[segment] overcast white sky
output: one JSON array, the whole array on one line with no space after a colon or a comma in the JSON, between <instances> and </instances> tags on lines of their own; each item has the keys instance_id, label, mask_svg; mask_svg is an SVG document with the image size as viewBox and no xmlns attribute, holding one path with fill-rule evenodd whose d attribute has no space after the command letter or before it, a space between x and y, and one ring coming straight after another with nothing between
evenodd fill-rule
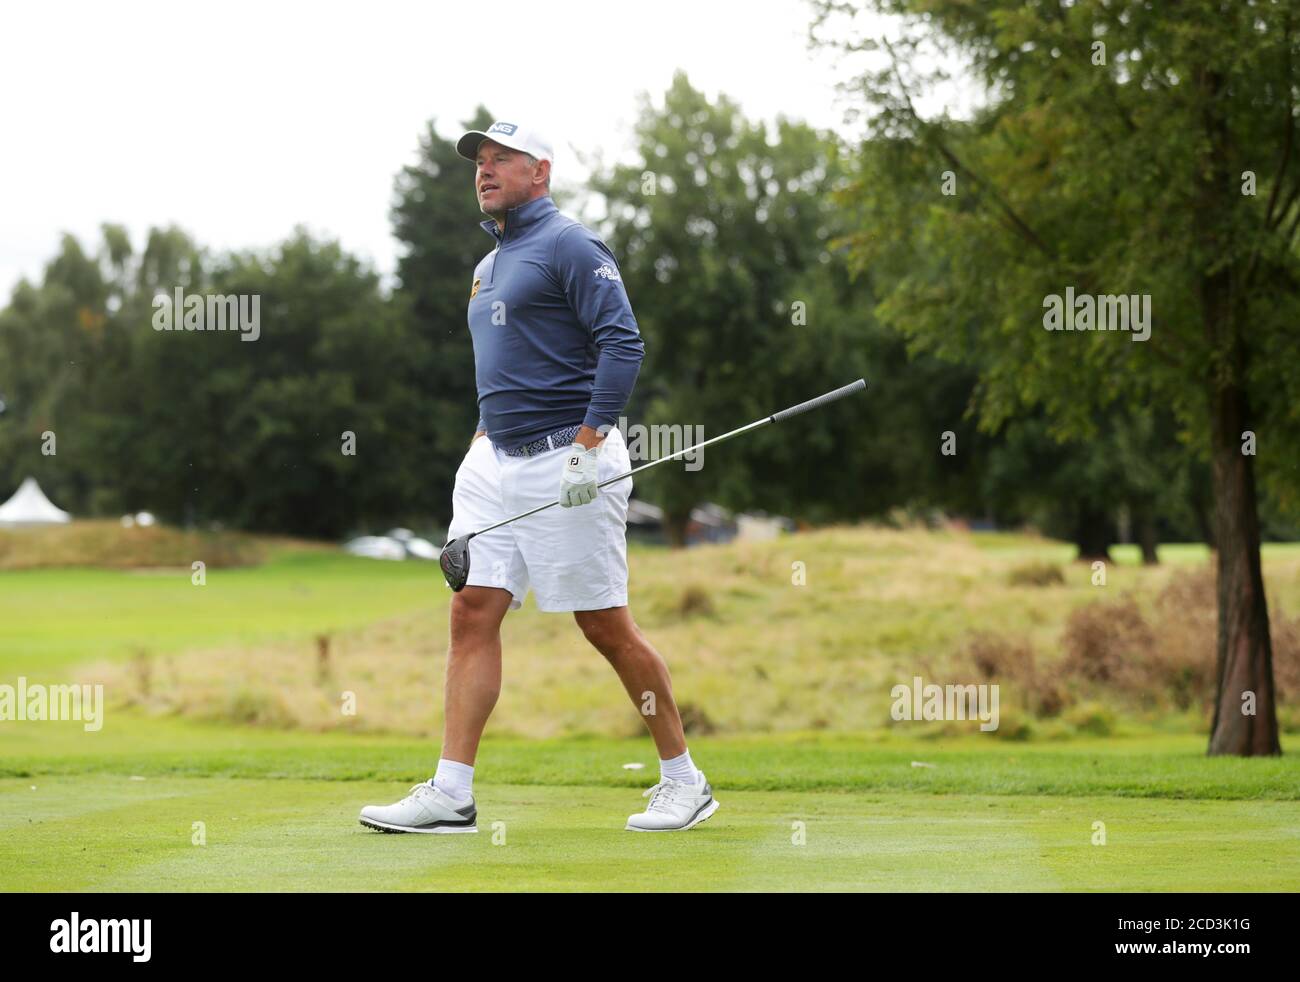
<instances>
[{"instance_id":1,"label":"overcast white sky","mask_svg":"<svg viewBox=\"0 0 1300 982\"><path fill-rule=\"evenodd\" d=\"M436 116L440 133L451 138L480 101L502 119L533 121L549 131L556 148L556 181L567 185L582 177L570 147L615 158L627 150L640 91L659 98L680 66L710 97L725 91L752 117L772 118L781 113L844 132L830 53L809 53L806 40L810 11L804 0L658 0L653 4L553 2L423 3L397 2L297 3L264 0L256 3L31 3L6 8L0 53L0 306L21 275L37 280L64 230L97 247L100 222L122 222L138 247L148 226L177 223L210 249L265 248L286 237L297 222L335 238L387 275L397 255L387 219L394 174L412 160L423 123Z\"/></svg>"}]
</instances>

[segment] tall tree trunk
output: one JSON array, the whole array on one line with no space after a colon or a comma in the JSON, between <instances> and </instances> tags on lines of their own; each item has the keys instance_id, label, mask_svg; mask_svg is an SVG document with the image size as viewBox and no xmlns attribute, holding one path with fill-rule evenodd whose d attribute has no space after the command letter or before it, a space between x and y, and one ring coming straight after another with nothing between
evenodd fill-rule
<instances>
[{"instance_id":1,"label":"tall tree trunk","mask_svg":"<svg viewBox=\"0 0 1300 982\"><path fill-rule=\"evenodd\" d=\"M665 509L663 517L663 525L669 546L674 549L685 548L687 544L687 530L689 525L691 508L687 508L684 512Z\"/></svg>"},{"instance_id":2,"label":"tall tree trunk","mask_svg":"<svg viewBox=\"0 0 1300 982\"><path fill-rule=\"evenodd\" d=\"M1158 535L1155 517L1156 504L1154 500L1139 496L1129 506L1134 541L1140 546L1143 565L1158 565Z\"/></svg>"},{"instance_id":3,"label":"tall tree trunk","mask_svg":"<svg viewBox=\"0 0 1300 982\"><path fill-rule=\"evenodd\" d=\"M1234 384L1216 386L1211 393L1212 456L1215 493L1215 536L1217 543L1218 630L1216 675L1217 681L1216 707L1208 753L1250 756L1281 754L1276 716L1271 641L1260 557L1260 538L1252 456L1242 453L1241 434L1246 427L1247 403L1244 391Z\"/></svg>"},{"instance_id":4,"label":"tall tree trunk","mask_svg":"<svg viewBox=\"0 0 1300 982\"><path fill-rule=\"evenodd\" d=\"M1074 536L1079 560L1110 560L1109 549L1112 540L1110 522L1109 518L1105 510L1086 503L1079 506Z\"/></svg>"},{"instance_id":5,"label":"tall tree trunk","mask_svg":"<svg viewBox=\"0 0 1300 982\"><path fill-rule=\"evenodd\" d=\"M1199 284L1201 315L1212 358L1207 366L1217 569L1218 614L1215 711L1208 754L1246 756L1279 754L1270 633L1260 558L1260 538L1252 456L1242 453L1242 433L1249 428L1249 404L1244 386L1248 367L1246 298L1248 293L1241 266L1221 259L1233 255L1232 198L1223 194L1235 165L1231 133L1223 113L1224 78L1216 68L1203 67L1195 76L1202 98L1207 151L1199 172L1198 252L1204 265Z\"/></svg>"},{"instance_id":6,"label":"tall tree trunk","mask_svg":"<svg viewBox=\"0 0 1300 982\"><path fill-rule=\"evenodd\" d=\"M1159 563L1157 550L1158 538L1156 523L1150 506L1145 506L1138 511L1136 522L1137 539L1141 549L1143 565L1155 565Z\"/></svg>"}]
</instances>

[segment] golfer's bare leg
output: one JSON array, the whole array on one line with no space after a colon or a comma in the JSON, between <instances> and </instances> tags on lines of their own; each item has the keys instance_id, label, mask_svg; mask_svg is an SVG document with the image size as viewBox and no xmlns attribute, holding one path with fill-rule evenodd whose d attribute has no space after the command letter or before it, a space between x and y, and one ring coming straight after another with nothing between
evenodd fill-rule
<instances>
[{"instance_id":1,"label":"golfer's bare leg","mask_svg":"<svg viewBox=\"0 0 1300 982\"><path fill-rule=\"evenodd\" d=\"M510 591L493 587L467 586L451 598L450 643L446 669L444 734L441 757L473 766L482 732L499 696L501 682L501 655L500 626L512 600Z\"/></svg>"},{"instance_id":2,"label":"golfer's bare leg","mask_svg":"<svg viewBox=\"0 0 1300 982\"><path fill-rule=\"evenodd\" d=\"M679 756L686 751L686 743L680 716L673 697L670 674L666 663L640 631L631 616L627 606L599 610L574 612L575 619L589 641L611 663L650 731L661 759L666 760ZM647 705L646 693L654 693L653 713L646 713L642 708Z\"/></svg>"}]
</instances>

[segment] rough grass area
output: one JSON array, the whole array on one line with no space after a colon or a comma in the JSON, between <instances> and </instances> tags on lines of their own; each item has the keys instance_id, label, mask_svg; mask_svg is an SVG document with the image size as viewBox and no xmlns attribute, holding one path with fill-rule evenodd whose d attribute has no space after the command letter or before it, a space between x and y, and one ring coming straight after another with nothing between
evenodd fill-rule
<instances>
[{"instance_id":1,"label":"rough grass area","mask_svg":"<svg viewBox=\"0 0 1300 982\"><path fill-rule=\"evenodd\" d=\"M1198 546L1164 547L1162 567L1142 567L1135 550L1107 570L1106 586L1094 585L1091 566L1069 561L1070 547L1028 536L843 528L761 542L699 547L684 554L645 548L632 550L632 614L670 664L689 732L854 731L892 725L890 688L920 675L934 683L995 682L1004 687L1000 739L1058 738L1115 732L1129 719L1171 718L1194 730L1203 727L1213 660L1214 590L1205 586L1206 551ZM94 665L80 677L105 683L117 705L136 705L149 712L267 726L438 735L449 594L433 570L420 601L361 627L341 627L329 616L278 640L252 643L240 638L184 651L156 644L146 653ZM542 614L530 603L507 616L504 629L504 689L491 723L494 732L535 738L580 734L637 735L643 726L608 665L585 641L568 615ZM1283 694L1294 703L1300 666L1300 623L1287 615L1300 610L1300 547L1265 548L1265 571L1275 623L1275 659ZM286 616L299 605L279 588L241 592L240 617ZM411 576L409 564L356 563L336 575L354 577L360 595L378 579ZM213 578L200 596L186 585L174 591L198 610L221 604L236 580ZM902 727L935 735L974 728L972 723L908 724ZM272 562L245 580L274 579L284 567ZM309 565L298 582L303 590L315 589ZM1300 719L1288 703L1282 718L1293 729ZM343 712L345 692L355 699L355 715Z\"/></svg>"},{"instance_id":2,"label":"rough grass area","mask_svg":"<svg viewBox=\"0 0 1300 982\"><path fill-rule=\"evenodd\" d=\"M274 547L313 548L311 543L269 538L234 532L184 531L160 525L126 528L116 521L76 521L69 524L0 530L0 570L20 570L44 568L89 567L112 569L183 568L188 571L197 560L210 568L254 565L264 561Z\"/></svg>"}]
</instances>

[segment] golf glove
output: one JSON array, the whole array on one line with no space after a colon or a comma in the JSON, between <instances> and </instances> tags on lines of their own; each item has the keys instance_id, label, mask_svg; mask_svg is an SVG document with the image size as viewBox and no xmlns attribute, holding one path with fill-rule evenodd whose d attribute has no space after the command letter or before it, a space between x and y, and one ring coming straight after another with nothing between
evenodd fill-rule
<instances>
[{"instance_id":1,"label":"golf glove","mask_svg":"<svg viewBox=\"0 0 1300 982\"><path fill-rule=\"evenodd\" d=\"M559 497L559 504L563 507L587 504L594 500L598 493L597 485L599 446L588 449L575 442L570 448L563 471Z\"/></svg>"}]
</instances>

